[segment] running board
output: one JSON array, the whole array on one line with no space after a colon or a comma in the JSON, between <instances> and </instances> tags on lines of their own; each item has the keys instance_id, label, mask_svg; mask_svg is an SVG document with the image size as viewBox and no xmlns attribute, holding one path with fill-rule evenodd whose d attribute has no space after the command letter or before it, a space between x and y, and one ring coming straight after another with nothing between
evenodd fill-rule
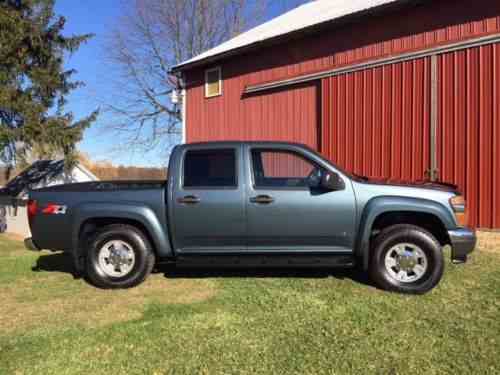
<instances>
[{"instance_id":1,"label":"running board","mask_svg":"<svg viewBox=\"0 0 500 375\"><path fill-rule=\"evenodd\" d=\"M315 268L354 267L355 264L353 255L340 254L338 255L286 255L279 254L275 255L183 255L178 257L175 262L177 267L204 268L278 268L284 267L291 268Z\"/></svg>"}]
</instances>

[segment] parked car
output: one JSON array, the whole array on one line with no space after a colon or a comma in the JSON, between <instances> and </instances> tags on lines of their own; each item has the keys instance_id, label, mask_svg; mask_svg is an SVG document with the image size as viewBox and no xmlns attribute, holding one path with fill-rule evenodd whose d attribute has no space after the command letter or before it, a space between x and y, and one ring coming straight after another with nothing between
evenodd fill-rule
<instances>
[{"instance_id":1,"label":"parked car","mask_svg":"<svg viewBox=\"0 0 500 375\"><path fill-rule=\"evenodd\" d=\"M170 159L168 180L164 182L92 182L49 187L31 191L28 212L32 236L24 242L32 250L46 249L67 251L72 255L76 269L95 285L104 288L128 288L139 284L146 279L157 262L171 262L178 266L245 267L359 267L369 273L378 286L388 290L406 293L424 293L436 286L442 277L444 262L442 247L451 244L453 261L464 262L477 243L474 231L466 228L465 199L450 185L425 182L414 184L374 180L348 173L304 145L269 142L219 142L182 145L175 147Z\"/></svg>"}]
</instances>

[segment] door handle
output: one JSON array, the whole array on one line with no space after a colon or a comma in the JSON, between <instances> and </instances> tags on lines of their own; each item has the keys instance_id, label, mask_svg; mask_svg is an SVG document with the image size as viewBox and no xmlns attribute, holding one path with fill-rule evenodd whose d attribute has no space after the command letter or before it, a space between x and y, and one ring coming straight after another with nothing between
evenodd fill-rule
<instances>
[{"instance_id":1,"label":"door handle","mask_svg":"<svg viewBox=\"0 0 500 375\"><path fill-rule=\"evenodd\" d=\"M177 202L183 204L196 204L200 203L201 200L197 196L191 195L178 199Z\"/></svg>"},{"instance_id":2,"label":"door handle","mask_svg":"<svg viewBox=\"0 0 500 375\"><path fill-rule=\"evenodd\" d=\"M250 198L250 202L252 203L263 204L270 204L274 202L274 198L270 197L272 196L264 195L260 195L255 197Z\"/></svg>"}]
</instances>

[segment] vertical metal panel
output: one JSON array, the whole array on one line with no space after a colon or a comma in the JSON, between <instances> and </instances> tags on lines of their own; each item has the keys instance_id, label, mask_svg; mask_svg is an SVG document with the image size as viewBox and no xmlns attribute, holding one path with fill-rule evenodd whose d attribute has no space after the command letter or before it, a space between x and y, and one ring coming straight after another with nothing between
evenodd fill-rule
<instances>
[{"instance_id":1,"label":"vertical metal panel","mask_svg":"<svg viewBox=\"0 0 500 375\"><path fill-rule=\"evenodd\" d=\"M323 79L322 88L329 88L323 91L323 109L328 107L329 115L323 117L322 134L329 135L330 139L323 138L322 153L335 162L350 171L376 177L411 180L422 180L430 159L422 154L429 149L422 145L428 142L429 128L430 100L430 79L429 58L417 60L340 76ZM331 113L340 114L334 122Z\"/></svg>"},{"instance_id":2,"label":"vertical metal panel","mask_svg":"<svg viewBox=\"0 0 500 375\"><path fill-rule=\"evenodd\" d=\"M382 129L382 138L381 161L382 166L380 175L375 177L391 176L390 161L391 153L388 151L391 149L392 117L391 115L392 111L392 90L393 70L391 66L384 66L382 73L382 80L383 84L382 91L382 97L383 115L382 122L380 125Z\"/></svg>"},{"instance_id":3,"label":"vertical metal panel","mask_svg":"<svg viewBox=\"0 0 500 375\"><path fill-rule=\"evenodd\" d=\"M493 46L493 127L493 228L500 228L500 149L500 108L499 110L500 102L500 45L497 44Z\"/></svg>"},{"instance_id":4,"label":"vertical metal panel","mask_svg":"<svg viewBox=\"0 0 500 375\"><path fill-rule=\"evenodd\" d=\"M372 108L373 120L372 126L373 130L373 137L372 152L371 156L367 156L372 160L372 166L371 170L366 170L365 175L379 176L382 175L382 164L381 157L382 153L383 137L382 125L383 107L382 105L383 101L383 68L376 68L372 73L373 86L372 97L373 104ZM366 165L370 164L367 160ZM365 110L369 111L369 107Z\"/></svg>"},{"instance_id":5,"label":"vertical metal panel","mask_svg":"<svg viewBox=\"0 0 500 375\"><path fill-rule=\"evenodd\" d=\"M466 129L467 145L467 177L466 184L464 191L469 207L469 221L472 226L478 226L478 216L479 182L480 171L478 170L479 160L479 97L479 49L475 48L467 51L466 61L467 67L467 76L465 88L458 90L458 94L461 92L463 94L467 93L467 120L465 125Z\"/></svg>"},{"instance_id":6,"label":"vertical metal panel","mask_svg":"<svg viewBox=\"0 0 500 375\"><path fill-rule=\"evenodd\" d=\"M497 196L499 179L500 157L498 149L500 122L498 111L499 86L497 77L500 73L499 56L499 45L495 44L439 56L439 90L440 114L438 124L438 161L440 172L440 179L446 182L457 184L466 196L469 207L469 220L473 226L487 228L500 226L500 202Z\"/></svg>"},{"instance_id":7,"label":"vertical metal panel","mask_svg":"<svg viewBox=\"0 0 500 375\"><path fill-rule=\"evenodd\" d=\"M480 141L480 154L479 167L481 172L480 181L479 212L479 224L490 228L492 224L492 212L491 208L492 200L492 123L493 106L492 97L493 92L492 81L492 45L480 48Z\"/></svg>"},{"instance_id":8,"label":"vertical metal panel","mask_svg":"<svg viewBox=\"0 0 500 375\"><path fill-rule=\"evenodd\" d=\"M432 71L431 62L429 58L424 62L423 83L423 99L422 103L423 107L420 107L422 112L423 132L423 140L424 140L422 149L423 151L423 155L422 164L425 168L430 165L432 161L431 158L431 146L430 142L426 142L426 140L429 140L431 136L431 118L425 113L425 109L431 107L431 93L432 87L430 81L424 78L432 75Z\"/></svg>"},{"instance_id":9,"label":"vertical metal panel","mask_svg":"<svg viewBox=\"0 0 500 375\"><path fill-rule=\"evenodd\" d=\"M432 56L430 68L431 72L430 95L430 126L429 141L430 163L430 168L428 171L428 177L433 181L437 179L437 173L438 169L437 164L437 154L438 150L436 149L437 137L438 104L438 65L437 56Z\"/></svg>"},{"instance_id":10,"label":"vertical metal panel","mask_svg":"<svg viewBox=\"0 0 500 375\"><path fill-rule=\"evenodd\" d=\"M337 123L337 134L338 136L337 141L333 141L335 146L338 147L337 158L338 162L345 166L346 164L346 154L345 152L347 144L346 135L346 123L347 125L346 116L346 76L340 76L337 81L338 82L337 91L338 97L333 99L338 101L337 106L333 105L333 111L336 111L338 114L336 125ZM328 101L324 104L328 106Z\"/></svg>"},{"instance_id":11,"label":"vertical metal panel","mask_svg":"<svg viewBox=\"0 0 500 375\"><path fill-rule=\"evenodd\" d=\"M393 73L392 74L392 104L391 143L391 152L390 156L391 164L391 177L400 178L401 176L401 146L402 124L402 81L403 83L402 74L402 70L403 64L396 64L392 66Z\"/></svg>"},{"instance_id":12,"label":"vertical metal panel","mask_svg":"<svg viewBox=\"0 0 500 375\"><path fill-rule=\"evenodd\" d=\"M374 165L370 162L373 157L373 150L376 146L377 143L374 138L374 124L373 120L374 114L374 105L373 107L374 100L373 91L374 81L373 77L374 71L363 71L364 84L362 91L363 95L364 111L362 112L363 120L363 135L362 142L360 142L360 148L365 148L365 152L360 154L361 165L358 170L359 174L364 175L371 174Z\"/></svg>"}]
</instances>

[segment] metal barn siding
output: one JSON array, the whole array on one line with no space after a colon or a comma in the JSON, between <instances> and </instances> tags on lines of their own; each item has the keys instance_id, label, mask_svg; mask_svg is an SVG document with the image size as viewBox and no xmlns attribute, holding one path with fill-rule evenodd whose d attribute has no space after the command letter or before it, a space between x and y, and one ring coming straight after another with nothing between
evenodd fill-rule
<instances>
[{"instance_id":1,"label":"metal barn siding","mask_svg":"<svg viewBox=\"0 0 500 375\"><path fill-rule=\"evenodd\" d=\"M250 54L226 61L230 66L234 63L241 66L242 78L246 86L251 86L317 72L404 53L426 49L500 32L500 0L476 0L472 9L470 0L435 0L420 5L378 16L366 18L356 23L328 31L319 32L312 35L306 35L299 39L262 49Z\"/></svg>"},{"instance_id":2,"label":"metal barn siding","mask_svg":"<svg viewBox=\"0 0 500 375\"><path fill-rule=\"evenodd\" d=\"M465 194L469 205L469 220L474 227L487 228L500 228L500 199L498 195L500 187L500 116L499 112L500 88L500 43L447 54L438 57L439 102L438 107L439 112L437 138L437 149L439 176L441 180L457 184Z\"/></svg>"},{"instance_id":3,"label":"metal barn siding","mask_svg":"<svg viewBox=\"0 0 500 375\"><path fill-rule=\"evenodd\" d=\"M486 46L438 55L434 58L421 56L413 60L347 73L310 82L246 94L247 88L332 70L415 52L500 33L500 0L476 0L471 8L470 0L433 0L395 11L320 30L225 59L211 65L184 70L187 94L186 113L187 142L232 139L298 141L322 151L326 156L352 171L370 176L414 180L429 178L429 171L439 170L439 178L459 185L467 195L472 225L478 227L500 227L500 199L497 194L500 183L499 146L500 148L498 46ZM221 66L223 78L223 96L208 99L204 98L204 69ZM437 137L436 152L432 152L431 146L434 133ZM437 80L433 79L433 60L437 65Z\"/></svg>"},{"instance_id":4,"label":"metal barn siding","mask_svg":"<svg viewBox=\"0 0 500 375\"><path fill-rule=\"evenodd\" d=\"M241 98L241 88L237 79L229 79L224 81L225 95L205 100L203 91L196 91L189 97L189 101L196 101L203 104L192 109L187 115L189 123L197 124L196 128L188 127L187 139L191 142L214 140L269 140L298 142L306 144L314 149L318 149L319 130L319 85L314 83L295 87L284 90L269 92L263 95L252 95Z\"/></svg>"},{"instance_id":5,"label":"metal barn siding","mask_svg":"<svg viewBox=\"0 0 500 375\"><path fill-rule=\"evenodd\" d=\"M435 0L424 5L374 17L368 17L361 22L346 25L330 31L323 31L261 49L212 64L206 68L221 66L223 77L223 96L209 99L204 99L204 68L195 68L186 72L187 98L187 141L219 139L237 139L245 137L248 130L250 118L256 119L273 115L248 111L248 102L256 99L243 96L246 87L295 77L405 53L424 49L500 32L500 0L476 0L472 11L470 0ZM266 105L252 107L258 111L267 109Z\"/></svg>"},{"instance_id":6,"label":"metal barn siding","mask_svg":"<svg viewBox=\"0 0 500 375\"><path fill-rule=\"evenodd\" d=\"M347 170L372 177L381 177L408 180L423 180L426 176L426 172L430 167L429 155L430 119L430 57L407 62L326 78L322 81L323 95L322 143L321 150L324 155Z\"/></svg>"}]
</instances>

